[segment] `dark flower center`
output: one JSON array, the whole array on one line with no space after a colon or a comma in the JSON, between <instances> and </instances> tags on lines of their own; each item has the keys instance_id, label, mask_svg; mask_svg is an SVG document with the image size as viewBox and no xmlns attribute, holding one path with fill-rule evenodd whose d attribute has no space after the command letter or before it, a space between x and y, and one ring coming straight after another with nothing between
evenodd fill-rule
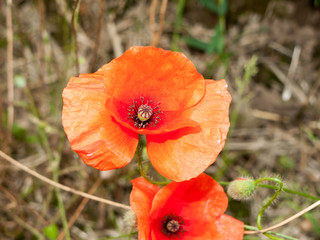
<instances>
[{"instance_id":1,"label":"dark flower center","mask_svg":"<svg viewBox=\"0 0 320 240\"><path fill-rule=\"evenodd\" d=\"M159 101L156 105L151 99L147 100L143 97L139 97L141 98L133 100L133 104L129 106L128 110L128 114L127 118L130 119L134 126L135 127L140 128L155 127L161 120L161 115L163 112L161 111L159 106L160 102Z\"/></svg>"},{"instance_id":2,"label":"dark flower center","mask_svg":"<svg viewBox=\"0 0 320 240\"><path fill-rule=\"evenodd\" d=\"M174 233L178 231L180 227L180 225L178 221L174 220L170 220L166 225L166 229L170 232Z\"/></svg>"},{"instance_id":3,"label":"dark flower center","mask_svg":"<svg viewBox=\"0 0 320 240\"><path fill-rule=\"evenodd\" d=\"M183 225L185 224L183 219L181 216L173 215L175 214L172 214L165 216L161 222L161 232L166 236L169 238L175 238L173 239L180 238L186 231Z\"/></svg>"}]
</instances>

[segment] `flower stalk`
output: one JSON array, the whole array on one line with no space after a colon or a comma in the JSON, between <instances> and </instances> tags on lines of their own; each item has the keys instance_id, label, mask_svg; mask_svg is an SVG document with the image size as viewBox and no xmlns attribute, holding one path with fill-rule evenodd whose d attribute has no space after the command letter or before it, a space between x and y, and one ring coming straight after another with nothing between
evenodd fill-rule
<instances>
[{"instance_id":1,"label":"flower stalk","mask_svg":"<svg viewBox=\"0 0 320 240\"><path fill-rule=\"evenodd\" d=\"M139 170L140 173L143 178L152 184L160 186L163 186L168 184L171 182L164 181L166 182L161 182L152 180L147 174L148 173L144 171L143 163L142 150L143 147L141 143L141 140L139 140L139 142L137 150L137 159Z\"/></svg>"},{"instance_id":2,"label":"flower stalk","mask_svg":"<svg viewBox=\"0 0 320 240\"><path fill-rule=\"evenodd\" d=\"M320 200L320 197L319 197L306 193L291 189L283 187L282 190L282 191L287 193L296 195L300 196L313 200ZM268 189L272 189L276 190L277 188L278 187L273 185L267 184L257 184L257 187L268 188ZM220 185L225 186L231 185L230 184L231 182L222 181L218 181Z\"/></svg>"},{"instance_id":3,"label":"flower stalk","mask_svg":"<svg viewBox=\"0 0 320 240\"><path fill-rule=\"evenodd\" d=\"M263 178L257 179L255 182L256 185L261 182L264 181L272 181L276 183L277 185L277 189L273 196L270 199L261 209L258 214L257 219L257 225L259 230L262 230L261 219L264 212L272 203L277 197L282 190L283 186L283 182L280 179L271 177L265 177ZM271 239L276 240L281 240L281 238L278 238L267 233L264 233L264 235Z\"/></svg>"}]
</instances>

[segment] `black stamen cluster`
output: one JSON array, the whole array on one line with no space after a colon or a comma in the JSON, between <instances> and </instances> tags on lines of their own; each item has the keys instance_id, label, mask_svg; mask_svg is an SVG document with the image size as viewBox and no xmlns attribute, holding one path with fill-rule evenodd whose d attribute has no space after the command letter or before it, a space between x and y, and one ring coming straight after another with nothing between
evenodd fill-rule
<instances>
[{"instance_id":1,"label":"black stamen cluster","mask_svg":"<svg viewBox=\"0 0 320 240\"><path fill-rule=\"evenodd\" d=\"M161 222L161 232L170 239L172 238L173 239L181 238L183 234L187 231L183 228L183 226L185 223L182 217L172 214L165 216L163 220Z\"/></svg>"}]
</instances>

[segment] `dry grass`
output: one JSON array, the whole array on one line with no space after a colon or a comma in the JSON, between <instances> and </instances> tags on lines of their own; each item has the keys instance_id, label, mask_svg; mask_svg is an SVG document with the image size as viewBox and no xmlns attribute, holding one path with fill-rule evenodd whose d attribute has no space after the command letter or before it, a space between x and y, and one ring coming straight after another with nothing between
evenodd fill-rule
<instances>
[{"instance_id":1,"label":"dry grass","mask_svg":"<svg viewBox=\"0 0 320 240\"><path fill-rule=\"evenodd\" d=\"M81 0L78 8L71 2L62 0L48 1L13 1L11 21L10 6L1 1L0 32L0 78L0 149L24 165L53 180L55 175L60 183L85 192L95 192L95 195L127 205L131 188L129 180L139 175L135 161L126 167L106 175L83 164L77 155L72 152L61 125L62 91L71 75L93 71L134 45L154 45L171 50L172 37L175 30L177 1L168 1L165 14L163 8L166 1L153 1L155 8L149 17L151 1L118 0L96 1ZM261 1L260 8L250 0L231 1L227 16L226 55L211 54L192 48L185 43L183 37L192 36L202 40L210 40L218 17L196 1L192 0L186 3L179 32L178 46L194 63L200 73L211 79L226 78L233 99L231 115L234 123L224 154L206 171L227 182L241 175L249 175L256 179L261 176L280 175L288 187L319 196L320 168L320 34L319 30L320 14L319 8L311 7L308 1ZM59 233L63 232L59 202L53 187L0 160L0 239L45 239L44 228L55 223ZM124 221L124 211L93 201L84 202L81 197L62 191L61 196L69 223L71 239L101 239L130 232ZM293 214L312 203L304 198L283 193L275 204L266 213L262 223L267 226ZM284 227L278 231L302 239L320 239L319 211L308 214ZM260 188L254 199L247 203L230 202L229 213L254 226L255 219L263 200L273 192ZM244 68L253 56L257 57L257 74L244 83ZM79 61L79 70L76 66L77 56ZM14 34L11 41L10 30ZM9 49L12 43L13 52Z\"/></svg>"}]
</instances>

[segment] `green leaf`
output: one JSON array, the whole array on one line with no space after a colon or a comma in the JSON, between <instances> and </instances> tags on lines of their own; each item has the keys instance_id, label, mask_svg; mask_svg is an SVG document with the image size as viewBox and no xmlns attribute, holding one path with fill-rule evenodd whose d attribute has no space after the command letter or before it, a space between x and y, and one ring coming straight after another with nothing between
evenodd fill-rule
<instances>
[{"instance_id":1,"label":"green leaf","mask_svg":"<svg viewBox=\"0 0 320 240\"><path fill-rule=\"evenodd\" d=\"M15 138L16 139L22 141L24 141L27 136L27 129L26 129L18 124L17 123L13 123L12 132L12 133Z\"/></svg>"},{"instance_id":2,"label":"green leaf","mask_svg":"<svg viewBox=\"0 0 320 240\"><path fill-rule=\"evenodd\" d=\"M211 11L215 13L218 13L219 11L219 9L217 5L211 0L198 0L204 7Z\"/></svg>"},{"instance_id":3,"label":"green leaf","mask_svg":"<svg viewBox=\"0 0 320 240\"><path fill-rule=\"evenodd\" d=\"M198 0L200 4L201 4L206 8L211 11L219 15L219 16L223 16L227 13L228 7L228 1L226 0L222 0L222 2L219 2L218 6L213 0Z\"/></svg>"},{"instance_id":4,"label":"green leaf","mask_svg":"<svg viewBox=\"0 0 320 240\"><path fill-rule=\"evenodd\" d=\"M183 38L184 41L190 46L199 50L205 51L209 48L209 44L200 40L190 37L186 38Z\"/></svg>"},{"instance_id":5,"label":"green leaf","mask_svg":"<svg viewBox=\"0 0 320 240\"><path fill-rule=\"evenodd\" d=\"M311 212L309 212L305 214L304 217L308 219L312 224L314 231L319 237L320 235L320 225L314 216Z\"/></svg>"},{"instance_id":6,"label":"green leaf","mask_svg":"<svg viewBox=\"0 0 320 240\"><path fill-rule=\"evenodd\" d=\"M228 10L228 2L227 0L223 0L221 5L219 7L219 11L218 15L223 16L225 16Z\"/></svg>"},{"instance_id":7,"label":"green leaf","mask_svg":"<svg viewBox=\"0 0 320 240\"><path fill-rule=\"evenodd\" d=\"M58 227L54 224L52 224L44 228L44 232L47 238L51 240L55 240L58 236L59 232Z\"/></svg>"},{"instance_id":8,"label":"green leaf","mask_svg":"<svg viewBox=\"0 0 320 240\"><path fill-rule=\"evenodd\" d=\"M40 144L39 140L37 136L33 134L28 134L28 136L26 138L27 143L31 144L34 143L39 143Z\"/></svg>"},{"instance_id":9,"label":"green leaf","mask_svg":"<svg viewBox=\"0 0 320 240\"><path fill-rule=\"evenodd\" d=\"M215 28L215 30L213 35L211 39L211 41L208 49L207 50L208 53L212 53L216 52L216 53L220 54L223 52L225 44L223 33L222 29L220 24L218 24Z\"/></svg>"}]
</instances>

